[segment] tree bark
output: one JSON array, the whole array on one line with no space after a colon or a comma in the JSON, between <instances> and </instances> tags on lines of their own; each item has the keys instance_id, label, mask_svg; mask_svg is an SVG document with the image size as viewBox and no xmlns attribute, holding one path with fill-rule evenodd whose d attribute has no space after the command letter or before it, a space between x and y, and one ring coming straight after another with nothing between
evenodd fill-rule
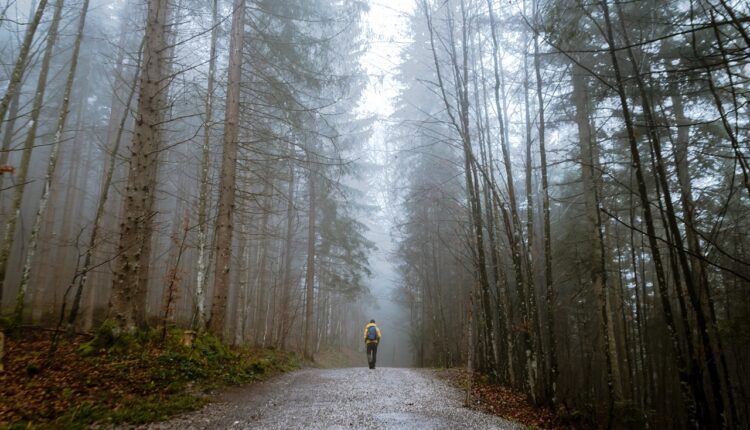
<instances>
[{"instance_id":1,"label":"tree bark","mask_svg":"<svg viewBox=\"0 0 750 430\"><path fill-rule=\"evenodd\" d=\"M22 276L13 317L18 321L21 320L25 304L24 296L28 286L32 263L37 246L37 241L44 217L48 202L57 164L59 148L62 142L69 110L69 104L78 63L79 55L89 3L89 0L84 0L81 11L71 62L66 80L62 102L59 113L58 122L55 132L44 181L42 194L31 231L25 263L22 272Z\"/></svg>"},{"instance_id":2,"label":"tree bark","mask_svg":"<svg viewBox=\"0 0 750 430\"><path fill-rule=\"evenodd\" d=\"M553 407L556 405L557 399L558 370L557 349L557 338L555 328L555 295L552 265L550 200L545 141L545 115L542 78L541 73L538 33L536 31L533 38L534 48L534 63L539 120L539 146L542 188L543 236L545 275L545 302L547 314L547 324L546 329L549 340L548 350L549 374L547 389L547 395ZM535 0L535 20L538 16L538 6Z\"/></svg>"},{"instance_id":3,"label":"tree bark","mask_svg":"<svg viewBox=\"0 0 750 430\"><path fill-rule=\"evenodd\" d=\"M149 0L144 42L143 63L140 78L140 89L135 127L131 149L129 172L124 198L123 220L120 225L120 238L118 246L118 259L115 270L110 303L110 315L115 321L121 331L134 332L138 323L145 319L145 303L141 300L145 297L144 272L147 268L142 266L144 255L149 253L152 230L153 206L157 178L158 158L162 142L162 130L168 82L166 75L167 36L169 1L165 0Z\"/></svg>"},{"instance_id":4,"label":"tree bark","mask_svg":"<svg viewBox=\"0 0 750 430\"><path fill-rule=\"evenodd\" d=\"M36 142L36 135L43 105L51 59L57 39L59 25L65 0L58 0L56 3L38 78L35 96L31 114L29 129L26 136L16 179L10 211L6 220L3 241L0 247L0 291L4 290L8 263L15 239L17 223L21 213L21 208L33 149ZM8 90L0 106L0 120L1 122L7 110L7 102L16 90L12 85L20 85L22 69L17 64L10 81ZM45 0L42 1L37 9L37 14L40 20ZM13 324L19 324L21 320L17 314L14 318ZM27 52L23 59L19 54L19 62L26 60ZM35 15L35 21L31 24L35 28L38 23ZM23 302L24 290L16 298L20 297Z\"/></svg>"},{"instance_id":5,"label":"tree bark","mask_svg":"<svg viewBox=\"0 0 750 430\"><path fill-rule=\"evenodd\" d=\"M238 145L240 90L244 28L245 0L235 0L232 18L232 25L230 45L230 59L224 134L222 164L220 176L219 204L216 225L216 251L214 285L214 295L210 317L208 323L208 329L217 336L223 337L224 326L227 304L227 293L229 288L233 227L233 214L235 207L235 188Z\"/></svg>"},{"instance_id":6,"label":"tree bark","mask_svg":"<svg viewBox=\"0 0 750 430\"><path fill-rule=\"evenodd\" d=\"M283 260L282 288L281 303L281 315L279 327L278 342L279 349L285 350L286 346L287 336L290 324L289 305L290 307L290 294L292 287L292 278L291 274L294 215L294 205L295 175L294 166L290 159L289 166L289 184L287 193L286 212L286 227L284 243ZM294 148L290 145L290 150Z\"/></svg>"},{"instance_id":7,"label":"tree bark","mask_svg":"<svg viewBox=\"0 0 750 430\"><path fill-rule=\"evenodd\" d=\"M572 72L574 103L576 107L576 120L578 129L581 158L582 177L586 216L589 234L589 251L590 279L592 291L596 299L600 319L605 358L607 382L609 397L609 418L611 422L614 404L622 400L622 388L611 307L609 303L609 296L607 279L605 243L603 239L604 229L599 211L600 205L600 182L598 170L599 163L593 148L595 144L589 117L589 107L587 97L588 91L583 75L583 70L574 65Z\"/></svg>"},{"instance_id":8,"label":"tree bark","mask_svg":"<svg viewBox=\"0 0 750 430\"><path fill-rule=\"evenodd\" d=\"M506 222L506 229L511 248L511 257L514 269L516 288L521 299L521 317L523 326L521 333L525 351L525 364L526 380L533 402L537 403L537 368L533 330L536 325L534 321L535 310L526 298L530 297L528 283L523 274L522 255L521 223L519 218L511 163L506 132L506 125L500 91L501 83L501 67L498 56L499 44L497 39L495 18L491 1L487 1L488 6L491 36L494 51L493 58L493 66L495 78L494 96L500 131L501 149L506 176L507 199L510 206L510 217Z\"/></svg>"},{"instance_id":9,"label":"tree bark","mask_svg":"<svg viewBox=\"0 0 750 430\"><path fill-rule=\"evenodd\" d=\"M308 184L309 199L308 230L307 258L305 284L305 334L303 352L304 357L309 360L313 360L312 347L314 343L314 323L313 319L314 299L315 266L316 236L316 213L317 209L316 204L315 174L312 163L309 162L310 155L308 153L308 167L309 171Z\"/></svg>"},{"instance_id":10,"label":"tree bark","mask_svg":"<svg viewBox=\"0 0 750 430\"><path fill-rule=\"evenodd\" d=\"M198 252L196 276L195 298L196 306L193 327L203 331L205 327L205 288L207 273L207 267L206 260L211 258L206 254L211 252L208 243L208 235L209 227L208 222L210 151L211 130L213 118L213 99L216 63L216 47L218 36L219 23L218 18L218 0L212 0L212 27L209 55L209 66L205 107L204 131L200 176L200 188L198 214Z\"/></svg>"}]
</instances>

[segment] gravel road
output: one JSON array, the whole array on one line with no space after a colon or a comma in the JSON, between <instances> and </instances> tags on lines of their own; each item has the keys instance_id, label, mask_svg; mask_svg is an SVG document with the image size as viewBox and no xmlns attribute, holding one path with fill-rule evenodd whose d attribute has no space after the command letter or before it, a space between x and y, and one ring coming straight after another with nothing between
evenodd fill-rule
<instances>
[{"instance_id":1,"label":"gravel road","mask_svg":"<svg viewBox=\"0 0 750 430\"><path fill-rule=\"evenodd\" d=\"M367 429L518 429L523 427L506 420L462 407L463 393L439 378L430 370L394 368L348 368L344 369L307 369L294 372L260 383L224 392L217 401L208 405L199 411L180 416L168 422L151 425L150 429L340 429L348 428Z\"/></svg>"}]
</instances>

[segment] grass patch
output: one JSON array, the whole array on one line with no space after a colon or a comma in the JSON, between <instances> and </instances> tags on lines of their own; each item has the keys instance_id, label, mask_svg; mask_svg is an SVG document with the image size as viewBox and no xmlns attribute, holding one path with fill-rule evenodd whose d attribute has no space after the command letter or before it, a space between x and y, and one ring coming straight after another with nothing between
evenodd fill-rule
<instances>
[{"instance_id":1,"label":"grass patch","mask_svg":"<svg viewBox=\"0 0 750 430\"><path fill-rule=\"evenodd\" d=\"M160 331L147 331L125 336L115 336L111 325L105 323L91 339L77 338L63 340L49 366L43 367L43 357L49 346L49 333L27 331L8 341L6 371L0 375L0 429L41 428L86 428L92 425L130 424L136 425L163 420L175 415L200 408L209 401L206 393L217 388L256 381L299 367L299 359L293 354L269 349L231 348L221 343L218 338L206 333L199 334L191 347L181 345L182 330L172 329L163 340Z\"/></svg>"}]
</instances>

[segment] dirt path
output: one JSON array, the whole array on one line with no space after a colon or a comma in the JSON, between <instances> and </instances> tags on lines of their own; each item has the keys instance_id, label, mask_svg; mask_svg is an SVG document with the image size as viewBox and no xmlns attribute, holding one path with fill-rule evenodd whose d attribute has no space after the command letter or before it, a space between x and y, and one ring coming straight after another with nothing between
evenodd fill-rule
<instances>
[{"instance_id":1,"label":"dirt path","mask_svg":"<svg viewBox=\"0 0 750 430\"><path fill-rule=\"evenodd\" d=\"M365 368L330 369L308 369L295 372L255 385L226 392L215 402L196 412L181 416L168 422L152 425L150 429L331 429L356 428L379 429L453 429L460 428L483 429L514 429L522 427L502 419L462 407L462 392L435 376L434 372L427 370L392 368L380 368L373 370Z\"/></svg>"}]
</instances>

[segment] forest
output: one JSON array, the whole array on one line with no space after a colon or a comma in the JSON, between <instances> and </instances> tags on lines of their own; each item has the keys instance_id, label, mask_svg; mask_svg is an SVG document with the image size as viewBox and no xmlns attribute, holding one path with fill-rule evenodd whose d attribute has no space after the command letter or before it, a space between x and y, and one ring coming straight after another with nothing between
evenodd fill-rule
<instances>
[{"instance_id":1,"label":"forest","mask_svg":"<svg viewBox=\"0 0 750 430\"><path fill-rule=\"evenodd\" d=\"M467 384L483 381L510 389L576 428L750 428L750 294L750 116L750 4L743 0L511 0L415 0L398 8L383 0L52 0L0 0L0 342L35 328L64 337L94 333L106 326L114 338L152 330L208 333L227 345L295 352L311 363L327 351L361 351L362 326L376 313L392 307L399 317L388 324L403 333L397 349L417 368L466 368ZM375 259L381 253L394 273L386 286ZM387 9L400 23L373 21L375 9ZM396 64L370 64L386 52L395 52ZM373 225L388 231L388 239L375 239Z\"/></svg>"}]
</instances>

